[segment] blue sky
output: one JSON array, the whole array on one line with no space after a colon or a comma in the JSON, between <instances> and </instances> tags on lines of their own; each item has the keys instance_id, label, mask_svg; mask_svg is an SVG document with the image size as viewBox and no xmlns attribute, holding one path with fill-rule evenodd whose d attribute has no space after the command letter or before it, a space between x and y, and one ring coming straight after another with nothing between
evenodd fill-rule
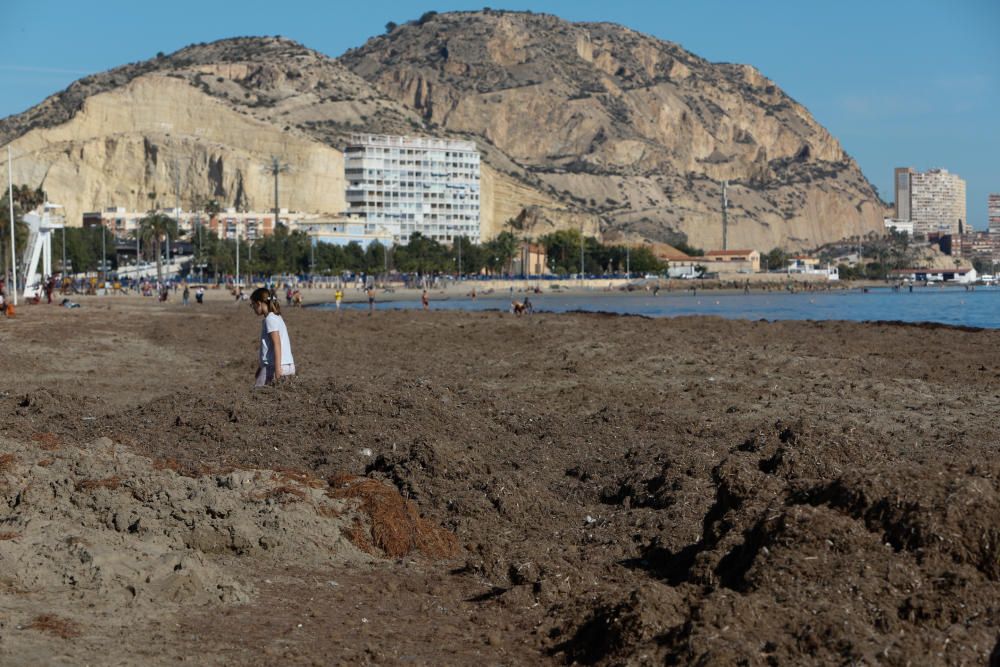
<instances>
[{"instance_id":1,"label":"blue sky","mask_svg":"<svg viewBox=\"0 0 1000 667\"><path fill-rule=\"evenodd\" d=\"M674 42L709 60L753 64L804 106L841 141L886 199L892 201L892 167L946 168L967 180L969 222L978 229L986 229L986 194L1000 191L1000 0L941 0L736 1L537 0L513 3L496 0L457 2L370 0L360 3L303 0L223 2L179 0L169 3L32 0L7 0L0 28L0 117L21 112L85 75L178 49L191 43L243 35L284 35L333 57L383 31L386 21L404 22L428 10L478 9L483 6L551 13L572 21L611 21Z\"/></svg>"}]
</instances>

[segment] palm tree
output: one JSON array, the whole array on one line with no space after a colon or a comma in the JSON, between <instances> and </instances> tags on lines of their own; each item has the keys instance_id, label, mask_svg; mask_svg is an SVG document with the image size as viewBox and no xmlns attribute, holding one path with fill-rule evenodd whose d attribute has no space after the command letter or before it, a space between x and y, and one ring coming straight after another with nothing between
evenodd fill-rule
<instances>
[{"instance_id":1,"label":"palm tree","mask_svg":"<svg viewBox=\"0 0 1000 667\"><path fill-rule=\"evenodd\" d=\"M221 212L222 208L218 201L214 199L207 201L204 205L203 210L209 215L210 219L213 219Z\"/></svg>"},{"instance_id":2,"label":"palm tree","mask_svg":"<svg viewBox=\"0 0 1000 667\"><path fill-rule=\"evenodd\" d=\"M152 241L156 259L157 275L157 280L162 283L162 268L161 245L168 235L172 238L177 238L177 225L174 219L162 213L151 211L140 221L139 234L147 242Z\"/></svg>"},{"instance_id":3,"label":"palm tree","mask_svg":"<svg viewBox=\"0 0 1000 667\"><path fill-rule=\"evenodd\" d=\"M281 162L277 156L272 155L269 163L263 167L263 172L274 176L274 226L277 227L279 223L279 215L280 211L279 204L279 174L290 172L291 166Z\"/></svg>"}]
</instances>

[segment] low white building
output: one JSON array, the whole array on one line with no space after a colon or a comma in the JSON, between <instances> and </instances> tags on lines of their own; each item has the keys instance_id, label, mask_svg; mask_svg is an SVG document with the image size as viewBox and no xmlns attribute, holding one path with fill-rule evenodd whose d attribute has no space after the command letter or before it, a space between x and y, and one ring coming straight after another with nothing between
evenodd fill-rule
<instances>
[{"instance_id":1,"label":"low white building","mask_svg":"<svg viewBox=\"0 0 1000 667\"><path fill-rule=\"evenodd\" d=\"M366 231L365 220L356 218L334 218L324 219L316 219L300 220L292 225L292 229L304 232L315 242L344 246L355 243L366 249L373 242L377 242L386 247L393 245L393 233L384 226L377 226L371 231Z\"/></svg>"},{"instance_id":2,"label":"low white building","mask_svg":"<svg viewBox=\"0 0 1000 667\"><path fill-rule=\"evenodd\" d=\"M913 221L907 220L902 220L891 218L884 218L884 225L887 232L895 231L905 233L912 238L914 231L914 225Z\"/></svg>"},{"instance_id":3,"label":"low white building","mask_svg":"<svg viewBox=\"0 0 1000 667\"><path fill-rule=\"evenodd\" d=\"M952 282L960 284L973 284L979 279L975 267L962 267L953 269L931 268L914 268L894 270L889 274L898 280L907 280L915 282Z\"/></svg>"},{"instance_id":4,"label":"low white building","mask_svg":"<svg viewBox=\"0 0 1000 667\"><path fill-rule=\"evenodd\" d=\"M839 268L835 266L831 266L821 267L818 259L809 257L793 257L788 260L786 271L789 274L812 275L825 277L829 281L839 281Z\"/></svg>"}]
</instances>

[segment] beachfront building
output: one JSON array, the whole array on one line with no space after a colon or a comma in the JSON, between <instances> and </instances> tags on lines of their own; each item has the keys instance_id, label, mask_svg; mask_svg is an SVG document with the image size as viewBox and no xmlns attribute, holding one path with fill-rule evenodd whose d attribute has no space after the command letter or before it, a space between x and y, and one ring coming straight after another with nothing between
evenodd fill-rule
<instances>
[{"instance_id":1,"label":"beachfront building","mask_svg":"<svg viewBox=\"0 0 1000 667\"><path fill-rule=\"evenodd\" d=\"M461 236L480 243L480 155L473 142L420 137L358 134L352 136L344 154L347 210L349 217L362 219L365 234L374 234L381 228L389 230L395 243L407 243L411 235L418 232L436 241L449 243Z\"/></svg>"},{"instance_id":2,"label":"beachfront building","mask_svg":"<svg viewBox=\"0 0 1000 667\"><path fill-rule=\"evenodd\" d=\"M517 255L512 259L511 268L512 275L543 275L552 273L548 264L547 250L544 245L536 243L524 242L519 246Z\"/></svg>"},{"instance_id":3,"label":"beachfront building","mask_svg":"<svg viewBox=\"0 0 1000 667\"><path fill-rule=\"evenodd\" d=\"M393 235L385 226L377 226L373 232L365 231L366 226L364 221L358 218L336 217L330 218L303 219L294 224L292 228L306 233L314 242L345 246L355 242L363 248L367 248L371 243L377 242L386 247L393 245Z\"/></svg>"},{"instance_id":4,"label":"beachfront building","mask_svg":"<svg viewBox=\"0 0 1000 667\"><path fill-rule=\"evenodd\" d=\"M82 223L84 227L103 226L117 238L125 238L134 234L139 225L139 220L146 216L146 212L129 211L124 207L111 206L97 211L84 213Z\"/></svg>"},{"instance_id":5,"label":"beachfront building","mask_svg":"<svg viewBox=\"0 0 1000 667\"><path fill-rule=\"evenodd\" d=\"M898 280L904 280L914 282L953 282L961 284L971 284L976 282L978 277L977 271L972 267L961 267L953 269L931 268L912 268L889 271L889 275Z\"/></svg>"},{"instance_id":6,"label":"beachfront building","mask_svg":"<svg viewBox=\"0 0 1000 667\"><path fill-rule=\"evenodd\" d=\"M736 250L716 250L706 251L700 259L700 263L708 267L709 271L721 273L755 273L760 271L761 257L759 251L750 249L738 249Z\"/></svg>"},{"instance_id":7,"label":"beachfront building","mask_svg":"<svg viewBox=\"0 0 1000 667\"><path fill-rule=\"evenodd\" d=\"M988 227L989 233L1000 235L1000 193L991 193L988 197Z\"/></svg>"},{"instance_id":8,"label":"beachfront building","mask_svg":"<svg viewBox=\"0 0 1000 667\"><path fill-rule=\"evenodd\" d=\"M925 172L918 172L910 168L896 168L895 173L895 220L902 222L913 222L913 233L922 235L935 234L947 234L958 235L964 233L967 221L966 212L966 185L964 180L955 174L950 173L945 169L932 169Z\"/></svg>"},{"instance_id":9,"label":"beachfront building","mask_svg":"<svg viewBox=\"0 0 1000 667\"><path fill-rule=\"evenodd\" d=\"M828 264L826 267L821 266L818 258L803 256L793 256L789 260L785 271L789 274L807 275L823 277L830 281L839 281L839 268Z\"/></svg>"},{"instance_id":10,"label":"beachfront building","mask_svg":"<svg viewBox=\"0 0 1000 667\"><path fill-rule=\"evenodd\" d=\"M254 240L271 235L275 229L273 212L238 211L234 208L227 208L213 216L203 211L185 211L173 208L168 208L155 211L177 221L179 231L185 236L195 231L200 227L203 233L211 234L221 239L233 239L238 236L241 240ZM93 212L83 213L83 226L88 227L104 225L118 239L133 237L143 218L149 214L145 211L130 211L123 207L113 206ZM290 226L307 217L305 213L279 209L279 223Z\"/></svg>"}]
</instances>

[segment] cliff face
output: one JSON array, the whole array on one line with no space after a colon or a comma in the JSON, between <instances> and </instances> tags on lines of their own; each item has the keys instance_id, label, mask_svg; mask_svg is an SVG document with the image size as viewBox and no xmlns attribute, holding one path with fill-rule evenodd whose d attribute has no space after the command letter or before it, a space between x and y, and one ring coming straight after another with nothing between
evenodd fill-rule
<instances>
[{"instance_id":1,"label":"cliff face","mask_svg":"<svg viewBox=\"0 0 1000 667\"><path fill-rule=\"evenodd\" d=\"M423 22L404 25L342 56L341 62L390 97L411 107L433 126L485 138L566 201L601 218L606 226L669 241L673 232L685 233L694 245L705 247L721 244L721 180L730 180L730 246L810 245L881 228L882 206L872 188L838 142L802 107L751 66L711 64L675 45L610 24L572 24L548 15L487 12L436 15Z\"/></svg>"},{"instance_id":2,"label":"cliff face","mask_svg":"<svg viewBox=\"0 0 1000 667\"><path fill-rule=\"evenodd\" d=\"M262 168L275 154L292 167L282 179L281 206L333 213L343 210L342 150L351 131L448 136L476 141L483 155L483 225L486 238L500 232L512 217L531 235L569 226L598 231L626 232L668 242L684 234L693 246L714 247L721 243L720 179L730 179L729 247L808 246L881 228L881 203L850 157L807 112L751 67L709 64L678 47L611 24L570 24L553 17L512 13L476 12L441 15L402 26L334 60L282 38L242 38L192 46L167 56L88 77L23 114L0 121L0 145L10 142L16 156L15 180L45 187L52 200L66 205L69 222L78 223L81 212L113 204L144 210L156 203L172 206L179 177L181 206L189 208L210 197L241 208L266 209L273 205L272 181Z\"/></svg>"},{"instance_id":3,"label":"cliff face","mask_svg":"<svg viewBox=\"0 0 1000 667\"><path fill-rule=\"evenodd\" d=\"M41 183L51 199L66 206L67 220L78 225L83 212L114 204L142 211L158 205L173 206L180 185L181 204L187 208L197 201L213 198L234 206L264 211L273 206L273 177L263 170L267 156L276 155L296 167L281 177L280 200L283 207L307 206L320 211L344 210L343 154L328 146L284 131L273 125L238 113L228 106L206 96L180 79L149 73L119 88L91 96L72 119L52 128L31 130L11 144L16 155L15 178L28 182Z\"/></svg>"}]
</instances>

